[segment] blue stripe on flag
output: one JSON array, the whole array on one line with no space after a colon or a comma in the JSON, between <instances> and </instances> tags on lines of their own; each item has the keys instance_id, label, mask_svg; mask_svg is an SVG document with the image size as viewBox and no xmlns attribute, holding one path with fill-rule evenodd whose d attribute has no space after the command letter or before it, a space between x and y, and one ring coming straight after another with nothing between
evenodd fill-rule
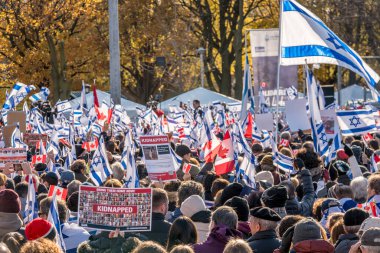
<instances>
[{"instance_id":1,"label":"blue stripe on flag","mask_svg":"<svg viewBox=\"0 0 380 253\"><path fill-rule=\"evenodd\" d=\"M349 134L353 133L352 134L364 132L372 130L376 128L376 125L372 125L364 127L360 128L352 129L345 130L341 130L342 134Z\"/></svg>"}]
</instances>

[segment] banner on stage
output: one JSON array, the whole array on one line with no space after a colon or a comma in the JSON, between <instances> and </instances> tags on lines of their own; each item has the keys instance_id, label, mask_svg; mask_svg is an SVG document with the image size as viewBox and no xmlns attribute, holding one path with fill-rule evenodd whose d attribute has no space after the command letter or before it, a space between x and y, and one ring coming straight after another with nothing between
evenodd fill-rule
<instances>
[{"instance_id":1,"label":"banner on stage","mask_svg":"<svg viewBox=\"0 0 380 253\"><path fill-rule=\"evenodd\" d=\"M113 188L105 187L85 186L81 185L79 191L78 222L79 226L111 231L118 229L126 232L151 231L152 211L152 188L139 188L135 189L125 188Z\"/></svg>"},{"instance_id":2,"label":"banner on stage","mask_svg":"<svg viewBox=\"0 0 380 253\"><path fill-rule=\"evenodd\" d=\"M276 107L277 81L277 76L279 44L279 29L256 29L250 31L250 37L252 57L255 101L257 105L258 103L259 88L262 88L266 104L272 107ZM293 86L297 89L298 85L298 66L281 66L280 77L279 101L279 106L283 107L288 99L286 89Z\"/></svg>"},{"instance_id":3,"label":"banner on stage","mask_svg":"<svg viewBox=\"0 0 380 253\"><path fill-rule=\"evenodd\" d=\"M5 166L5 164L9 163L13 164L14 168L16 166L19 166L21 170L21 164L27 162L27 150L22 148L0 148L0 168L6 167Z\"/></svg>"},{"instance_id":4,"label":"banner on stage","mask_svg":"<svg viewBox=\"0 0 380 253\"><path fill-rule=\"evenodd\" d=\"M167 136L140 136L140 142L148 174L151 180L160 180L164 181L173 180L177 179L175 169L173 162L172 156L170 152L170 145L169 140Z\"/></svg>"},{"instance_id":5,"label":"banner on stage","mask_svg":"<svg viewBox=\"0 0 380 253\"><path fill-rule=\"evenodd\" d=\"M307 100L305 99L294 99L296 100L292 100L286 101L285 108L285 110L286 120L289 125L291 131L296 133L299 129L304 130L309 130L311 129L310 124L310 122L307 115L306 106Z\"/></svg>"}]
</instances>

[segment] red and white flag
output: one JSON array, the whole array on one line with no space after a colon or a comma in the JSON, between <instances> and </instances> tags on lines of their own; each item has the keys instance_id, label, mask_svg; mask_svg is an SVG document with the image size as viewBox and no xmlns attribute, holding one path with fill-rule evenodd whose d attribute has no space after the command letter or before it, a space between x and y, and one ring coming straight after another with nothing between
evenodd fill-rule
<instances>
[{"instance_id":1,"label":"red and white flag","mask_svg":"<svg viewBox=\"0 0 380 253\"><path fill-rule=\"evenodd\" d=\"M46 163L47 156L46 154L44 155L34 155L32 158L32 162L31 162L34 167L35 164L42 163Z\"/></svg>"},{"instance_id":2,"label":"red and white flag","mask_svg":"<svg viewBox=\"0 0 380 253\"><path fill-rule=\"evenodd\" d=\"M215 163L215 171L217 175L220 175L228 173L234 170L235 168L234 153L233 146L233 142L229 131L227 131L224 136L224 138L221 144L221 146L218 152L217 157Z\"/></svg>"},{"instance_id":3,"label":"red and white flag","mask_svg":"<svg viewBox=\"0 0 380 253\"><path fill-rule=\"evenodd\" d=\"M280 144L281 146L285 147L289 147L289 140L283 139L281 139Z\"/></svg>"},{"instance_id":4,"label":"red and white flag","mask_svg":"<svg viewBox=\"0 0 380 253\"><path fill-rule=\"evenodd\" d=\"M48 196L49 197L54 196L54 194L57 198L58 199L65 201L67 196L67 189L62 188L54 185L51 185L49 189Z\"/></svg>"},{"instance_id":5,"label":"red and white flag","mask_svg":"<svg viewBox=\"0 0 380 253\"><path fill-rule=\"evenodd\" d=\"M192 166L191 164L185 162L183 165L182 170L185 174L190 172L190 170Z\"/></svg>"},{"instance_id":6,"label":"red and white flag","mask_svg":"<svg viewBox=\"0 0 380 253\"><path fill-rule=\"evenodd\" d=\"M368 134L363 135L363 139L367 142L368 142L373 139L373 137L370 133L366 133Z\"/></svg>"},{"instance_id":7,"label":"red and white flag","mask_svg":"<svg viewBox=\"0 0 380 253\"><path fill-rule=\"evenodd\" d=\"M88 152L95 151L98 147L99 143L98 145L98 140L99 139L95 138L94 141L89 142L85 142L82 144L82 148L86 150Z\"/></svg>"}]
</instances>

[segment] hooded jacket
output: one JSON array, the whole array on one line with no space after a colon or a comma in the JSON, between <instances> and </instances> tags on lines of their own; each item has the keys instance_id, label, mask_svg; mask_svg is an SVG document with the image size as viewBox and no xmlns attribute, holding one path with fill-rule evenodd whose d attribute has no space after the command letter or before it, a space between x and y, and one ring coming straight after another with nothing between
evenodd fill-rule
<instances>
[{"instance_id":1,"label":"hooded jacket","mask_svg":"<svg viewBox=\"0 0 380 253\"><path fill-rule=\"evenodd\" d=\"M242 234L238 230L229 228L225 226L221 225L222 226L217 226L212 229L206 241L202 243L196 244L193 247L195 253L222 253L224 249L225 246L231 238L242 238Z\"/></svg>"},{"instance_id":2,"label":"hooded jacket","mask_svg":"<svg viewBox=\"0 0 380 253\"><path fill-rule=\"evenodd\" d=\"M294 245L293 250L292 248L291 252L300 253L334 253L334 246L332 245L328 242L322 239L318 239L320 240L308 240L302 241Z\"/></svg>"},{"instance_id":3,"label":"hooded jacket","mask_svg":"<svg viewBox=\"0 0 380 253\"><path fill-rule=\"evenodd\" d=\"M339 236L338 240L335 245L335 253L344 253L349 252L350 248L359 241L359 237L355 234L343 234Z\"/></svg>"},{"instance_id":4,"label":"hooded jacket","mask_svg":"<svg viewBox=\"0 0 380 253\"><path fill-rule=\"evenodd\" d=\"M275 230L267 230L265 231L260 231L256 233L247 240L248 243L252 250L256 253L272 253L275 249L279 248L281 244L281 240L277 238L277 236Z\"/></svg>"}]
</instances>

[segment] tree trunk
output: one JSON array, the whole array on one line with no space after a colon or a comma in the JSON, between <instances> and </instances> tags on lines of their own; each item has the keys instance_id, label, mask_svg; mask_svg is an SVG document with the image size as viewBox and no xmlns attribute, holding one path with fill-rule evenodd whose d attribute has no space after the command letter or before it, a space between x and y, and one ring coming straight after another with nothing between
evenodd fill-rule
<instances>
[{"instance_id":1,"label":"tree trunk","mask_svg":"<svg viewBox=\"0 0 380 253\"><path fill-rule=\"evenodd\" d=\"M239 14L238 29L236 30L235 37L235 90L235 96L237 99L241 99L242 93L243 78L242 63L242 39L243 35L242 35L244 23L243 10L243 0L239 0Z\"/></svg>"}]
</instances>

